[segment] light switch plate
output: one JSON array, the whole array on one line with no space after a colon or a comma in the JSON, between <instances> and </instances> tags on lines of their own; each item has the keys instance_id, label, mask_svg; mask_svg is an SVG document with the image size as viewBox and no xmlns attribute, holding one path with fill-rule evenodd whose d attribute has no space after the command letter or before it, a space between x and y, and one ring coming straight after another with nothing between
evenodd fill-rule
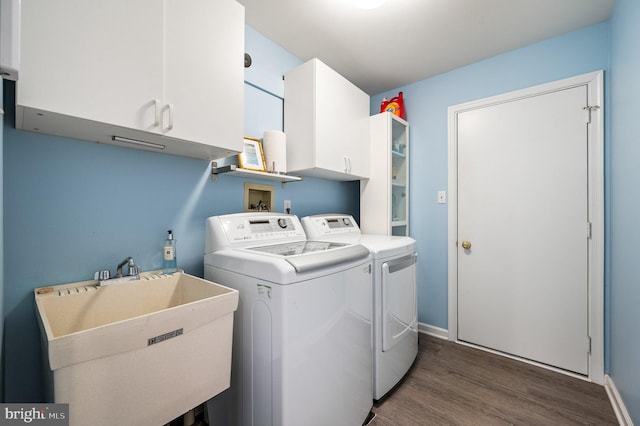
<instances>
[{"instance_id":1,"label":"light switch plate","mask_svg":"<svg viewBox=\"0 0 640 426\"><path fill-rule=\"evenodd\" d=\"M438 191L437 194L437 203L440 204L446 204L446 191Z\"/></svg>"}]
</instances>

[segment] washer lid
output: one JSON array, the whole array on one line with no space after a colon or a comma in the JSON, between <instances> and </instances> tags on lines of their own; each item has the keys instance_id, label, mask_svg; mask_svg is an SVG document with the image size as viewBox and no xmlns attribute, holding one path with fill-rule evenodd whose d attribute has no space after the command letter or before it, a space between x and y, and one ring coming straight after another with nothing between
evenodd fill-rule
<instances>
[{"instance_id":1,"label":"washer lid","mask_svg":"<svg viewBox=\"0 0 640 426\"><path fill-rule=\"evenodd\" d=\"M299 242L287 243L256 247L247 248L246 250L281 256L299 272L304 272L348 262L368 257L370 251L363 246L358 244L349 244L337 242L317 241L301 241Z\"/></svg>"}]
</instances>

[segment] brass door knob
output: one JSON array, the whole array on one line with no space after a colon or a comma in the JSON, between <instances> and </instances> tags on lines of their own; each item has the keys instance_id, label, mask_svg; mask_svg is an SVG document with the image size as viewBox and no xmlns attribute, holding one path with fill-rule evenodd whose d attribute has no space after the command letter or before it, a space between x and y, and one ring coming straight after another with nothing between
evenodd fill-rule
<instances>
[{"instance_id":1,"label":"brass door knob","mask_svg":"<svg viewBox=\"0 0 640 426\"><path fill-rule=\"evenodd\" d=\"M461 244L464 249L470 249L471 247L472 246L470 241L464 240Z\"/></svg>"}]
</instances>

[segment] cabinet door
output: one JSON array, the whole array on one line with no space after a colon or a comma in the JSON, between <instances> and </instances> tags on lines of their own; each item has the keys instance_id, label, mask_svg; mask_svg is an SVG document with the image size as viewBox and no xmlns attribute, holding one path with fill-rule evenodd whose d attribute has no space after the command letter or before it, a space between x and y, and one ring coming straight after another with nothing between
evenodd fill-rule
<instances>
[{"instance_id":1,"label":"cabinet door","mask_svg":"<svg viewBox=\"0 0 640 426\"><path fill-rule=\"evenodd\" d=\"M316 165L322 168L365 178L369 176L369 151L368 147L369 133L369 96L343 77L318 60L316 66L316 85L315 89L316 109Z\"/></svg>"},{"instance_id":2,"label":"cabinet door","mask_svg":"<svg viewBox=\"0 0 640 426\"><path fill-rule=\"evenodd\" d=\"M164 64L163 105L171 104L172 112L168 106L163 107L162 132L172 137L225 148L231 151L241 151L243 139L244 65L244 7L232 0L192 0L186 5L182 0L166 0L165 19L165 57Z\"/></svg>"},{"instance_id":3,"label":"cabinet door","mask_svg":"<svg viewBox=\"0 0 640 426\"><path fill-rule=\"evenodd\" d=\"M111 1L91 0L22 0L21 37L21 73L17 88L17 103L24 106L121 126L153 131L155 119L155 100L161 97L162 35L162 4L152 0L115 0Z\"/></svg>"}]
</instances>

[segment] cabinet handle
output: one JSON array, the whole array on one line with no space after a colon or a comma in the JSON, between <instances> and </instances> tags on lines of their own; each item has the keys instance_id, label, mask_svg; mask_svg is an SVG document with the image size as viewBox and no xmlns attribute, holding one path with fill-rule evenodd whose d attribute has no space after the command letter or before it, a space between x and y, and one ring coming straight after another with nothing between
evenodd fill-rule
<instances>
[{"instance_id":1,"label":"cabinet handle","mask_svg":"<svg viewBox=\"0 0 640 426\"><path fill-rule=\"evenodd\" d=\"M154 122L153 127L156 127L160 126L160 118L161 113L160 102L157 98L153 100L154 106Z\"/></svg>"},{"instance_id":2,"label":"cabinet handle","mask_svg":"<svg viewBox=\"0 0 640 426\"><path fill-rule=\"evenodd\" d=\"M348 157L344 156L343 158L344 162L344 167L345 165L344 169L345 173L348 173Z\"/></svg>"},{"instance_id":3,"label":"cabinet handle","mask_svg":"<svg viewBox=\"0 0 640 426\"><path fill-rule=\"evenodd\" d=\"M174 110L173 105L169 103L169 104L164 105L163 110L163 119L164 117L164 110L168 110L169 116L168 122L169 122L166 128L163 129L166 131L170 131L173 129L174 125L174 121L173 110Z\"/></svg>"}]
</instances>

